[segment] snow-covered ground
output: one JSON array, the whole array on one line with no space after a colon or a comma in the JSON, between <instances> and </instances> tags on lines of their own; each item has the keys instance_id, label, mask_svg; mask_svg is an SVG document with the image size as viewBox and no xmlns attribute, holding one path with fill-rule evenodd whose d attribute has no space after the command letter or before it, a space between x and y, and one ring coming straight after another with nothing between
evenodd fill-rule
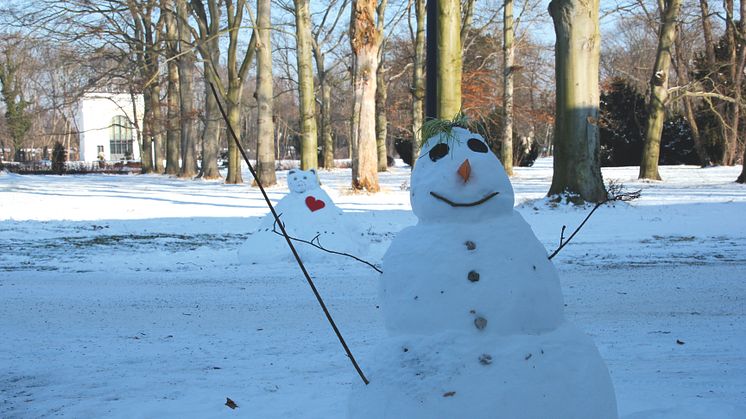
<instances>
[{"instance_id":1,"label":"snow-covered ground","mask_svg":"<svg viewBox=\"0 0 746 419\"><path fill-rule=\"evenodd\" d=\"M0 418L48 416L146 418L166 417L343 418L350 386L357 377L295 264L248 265L240 265L235 252L267 211L257 188L202 181L186 181L157 176L20 176L1 173L0 184ZM621 415L631 418L746 418L746 187L733 183L741 169L681 167L662 167L663 182L638 183L637 168L605 168L603 176L643 192L639 201L599 209L573 242L553 260L560 272L568 319L593 337L612 374ZM378 274L366 265L342 263L333 258L307 266L363 369L374 346L385 334L376 298ZM362 225L372 246L364 258L377 264L397 231L417 221L410 211L408 192L409 169L398 167L380 176L384 192L373 195L348 193L349 169L319 173L325 189L352 221ZM513 182L519 209L548 251L556 248L563 224L571 232L589 210L561 206L554 209L542 199L551 181L551 160L541 159L534 168L519 168ZM277 202L286 192L282 171L279 186L270 189L270 197ZM228 397L240 406L233 411L224 405Z\"/></svg>"}]
</instances>

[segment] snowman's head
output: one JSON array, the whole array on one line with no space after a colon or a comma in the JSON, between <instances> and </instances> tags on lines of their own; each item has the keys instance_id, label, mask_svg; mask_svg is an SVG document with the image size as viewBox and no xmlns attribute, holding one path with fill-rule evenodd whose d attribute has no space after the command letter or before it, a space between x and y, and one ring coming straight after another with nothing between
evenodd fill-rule
<instances>
[{"instance_id":1,"label":"snowman's head","mask_svg":"<svg viewBox=\"0 0 746 419\"><path fill-rule=\"evenodd\" d=\"M410 194L413 211L421 221L444 221L473 222L512 213L514 198L512 186L500 162L491 150L481 135L473 133L463 128L453 127L450 134L441 133L429 139L423 146L412 173Z\"/></svg>"},{"instance_id":2,"label":"snowman's head","mask_svg":"<svg viewBox=\"0 0 746 419\"><path fill-rule=\"evenodd\" d=\"M302 194L316 188L320 185L319 179L315 169L312 169L305 171L297 169L293 169L288 172L287 181L289 190L294 193Z\"/></svg>"}]
</instances>

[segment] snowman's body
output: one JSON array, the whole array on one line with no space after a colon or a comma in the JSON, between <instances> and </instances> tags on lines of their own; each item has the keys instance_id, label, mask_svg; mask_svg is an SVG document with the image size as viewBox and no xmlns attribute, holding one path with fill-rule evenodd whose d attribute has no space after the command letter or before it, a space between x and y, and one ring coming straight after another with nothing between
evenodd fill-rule
<instances>
[{"instance_id":1,"label":"snowman's body","mask_svg":"<svg viewBox=\"0 0 746 419\"><path fill-rule=\"evenodd\" d=\"M354 388L348 412L351 418L516 418L601 419L617 417L615 398L609 374L592 341L564 320L563 303L557 272L528 225L513 208L513 190L503 168L479 135L455 127L450 141L432 139L423 148L412 175L411 200L420 223L399 233L384 257L379 297L389 336L365 364L371 383Z\"/></svg>"},{"instance_id":2,"label":"snowman's body","mask_svg":"<svg viewBox=\"0 0 746 419\"><path fill-rule=\"evenodd\" d=\"M313 241L330 250L359 254L363 253L366 246L362 238L362 233L358 228L347 221L342 210L336 206L330 197L320 186L315 169L306 171L294 169L289 171L287 180L289 193L275 205L275 209L290 236L306 241ZM253 264L285 260L293 260L294 258L272 214L268 213L262 220L258 229L251 233L239 250L239 261L244 264ZM294 246L304 261L322 261L331 255L302 241L293 241Z\"/></svg>"}]
</instances>

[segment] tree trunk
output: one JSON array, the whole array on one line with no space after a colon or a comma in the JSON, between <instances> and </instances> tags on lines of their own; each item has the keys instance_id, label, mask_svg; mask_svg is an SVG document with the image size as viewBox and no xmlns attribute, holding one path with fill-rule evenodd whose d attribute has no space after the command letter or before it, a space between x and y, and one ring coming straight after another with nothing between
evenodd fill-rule
<instances>
[{"instance_id":1,"label":"tree trunk","mask_svg":"<svg viewBox=\"0 0 746 419\"><path fill-rule=\"evenodd\" d=\"M154 124L152 112L152 93L151 89L146 87L143 91L143 101L144 105L143 114L142 139L142 144L140 156L141 160L141 172L145 174L149 174L154 172L153 161L153 148L154 128Z\"/></svg>"},{"instance_id":2,"label":"tree trunk","mask_svg":"<svg viewBox=\"0 0 746 419\"><path fill-rule=\"evenodd\" d=\"M179 39L179 55L178 59L180 106L181 150L182 165L179 177L192 179L197 175L196 142L194 131L195 112L194 107L193 77L195 57L191 47L191 33L188 27L189 14L186 0L176 0L177 24Z\"/></svg>"},{"instance_id":3,"label":"tree trunk","mask_svg":"<svg viewBox=\"0 0 746 419\"><path fill-rule=\"evenodd\" d=\"M316 64L317 74L321 96L319 126L319 138L318 140L322 147L322 161L318 162L326 169L330 169L334 168L334 145L332 133L331 118L331 88L325 66L325 55L317 41L312 44L314 60Z\"/></svg>"},{"instance_id":4,"label":"tree trunk","mask_svg":"<svg viewBox=\"0 0 746 419\"><path fill-rule=\"evenodd\" d=\"M294 0L295 8L297 50L296 55L297 59L301 133L301 170L307 170L318 167L317 134L317 127L315 117L314 79L312 68L311 27L309 5L308 0Z\"/></svg>"},{"instance_id":5,"label":"tree trunk","mask_svg":"<svg viewBox=\"0 0 746 419\"><path fill-rule=\"evenodd\" d=\"M599 128L597 124L599 116L599 65L600 55L599 0L552 0L549 5L549 11L554 23L556 37L555 56L556 104L553 179L548 195L565 194L576 201L601 202L607 197L600 169Z\"/></svg>"},{"instance_id":6,"label":"tree trunk","mask_svg":"<svg viewBox=\"0 0 746 419\"><path fill-rule=\"evenodd\" d=\"M202 154L200 176L204 179L217 179L221 178L218 165L220 142L220 134L222 117L219 110L217 101L209 83L220 83L219 78L211 75L214 68L218 66L220 58L220 46L218 37L209 35L218 33L220 21L220 9L215 5L210 4L210 29L206 34L209 38L203 41L205 60L203 66L205 77L204 81L205 123L202 139ZM204 21L205 26L209 23Z\"/></svg>"},{"instance_id":7,"label":"tree trunk","mask_svg":"<svg viewBox=\"0 0 746 419\"><path fill-rule=\"evenodd\" d=\"M379 60L376 76L377 80L376 84L375 105L375 123L377 154L377 168L378 172L384 172L388 170L387 159L387 147L386 143L387 137L387 117L386 113L387 91L387 84L385 78L385 71L383 62ZM379 51L379 56L381 55Z\"/></svg>"},{"instance_id":8,"label":"tree trunk","mask_svg":"<svg viewBox=\"0 0 746 419\"><path fill-rule=\"evenodd\" d=\"M421 130L424 118L425 80L424 74L425 54L425 0L415 0L416 29L414 43L415 49L412 88L413 103L412 106L412 129L413 133L412 150L412 166L413 168L419 154L419 147L423 140L421 137Z\"/></svg>"},{"instance_id":9,"label":"tree trunk","mask_svg":"<svg viewBox=\"0 0 746 419\"><path fill-rule=\"evenodd\" d=\"M501 143L501 161L508 176L513 176L513 145L512 141L513 133L513 91L514 49L513 42L514 38L513 15L513 0L504 0L504 32L503 55L504 59L503 80L503 127Z\"/></svg>"},{"instance_id":10,"label":"tree trunk","mask_svg":"<svg viewBox=\"0 0 746 419\"><path fill-rule=\"evenodd\" d=\"M703 34L705 43L706 57L708 68L714 68L716 59L715 50L715 43L712 32L712 26L710 20L710 14L707 0L699 0L701 13Z\"/></svg>"},{"instance_id":11,"label":"tree trunk","mask_svg":"<svg viewBox=\"0 0 746 419\"><path fill-rule=\"evenodd\" d=\"M151 110L152 119L151 120L151 129L153 141L152 145L153 151L153 169L154 173L160 174L164 173L163 139L165 130L161 108L160 95L160 85L156 80L149 88L150 92Z\"/></svg>"},{"instance_id":12,"label":"tree trunk","mask_svg":"<svg viewBox=\"0 0 746 419\"><path fill-rule=\"evenodd\" d=\"M247 76L249 64L253 59L256 48L256 30L252 33L246 53L239 66L237 53L239 40L239 31L242 23L245 0L236 0L235 5L232 0L224 1L226 9L228 27L233 29L229 32L229 41L227 59L228 88L224 95L227 107L228 122L241 141L241 120L240 111L242 92L242 84ZM243 183L241 168L242 157L240 151L227 127L226 132L228 140L228 171L226 179L226 184L238 184Z\"/></svg>"},{"instance_id":13,"label":"tree trunk","mask_svg":"<svg viewBox=\"0 0 746 419\"><path fill-rule=\"evenodd\" d=\"M225 182L227 184L239 184L243 183L241 171L241 164L242 158L240 151L233 138L228 127L226 127L226 135L228 139L228 152L229 156L228 167L228 171ZM241 118L240 112L241 92L240 86L235 83L231 83L226 101L227 105L228 123L235 133L240 136Z\"/></svg>"},{"instance_id":14,"label":"tree trunk","mask_svg":"<svg viewBox=\"0 0 746 419\"><path fill-rule=\"evenodd\" d=\"M728 123L726 146L724 150L723 161L725 165L735 165L739 157L739 145L740 105L742 97L742 91L744 66L746 63L746 48L744 48L742 40L744 36L744 23L742 19L736 23L733 10L733 0L726 0L726 13L728 16L728 21L726 27L729 40L729 49L728 49L730 61L729 66L730 80L732 84L731 92L734 102L728 104L728 115L726 119ZM746 3L740 1L739 10L739 15L743 17L746 12Z\"/></svg>"},{"instance_id":15,"label":"tree trunk","mask_svg":"<svg viewBox=\"0 0 746 419\"><path fill-rule=\"evenodd\" d=\"M218 162L219 154L220 134L222 117L219 111L218 104L211 90L209 79L206 77L204 81L205 121L204 129L202 137L202 149L201 168L199 176L204 179L220 179L221 175L219 171Z\"/></svg>"},{"instance_id":16,"label":"tree trunk","mask_svg":"<svg viewBox=\"0 0 746 419\"><path fill-rule=\"evenodd\" d=\"M733 0L724 0L723 4L726 14L726 29L725 33L727 41L727 65L728 81L733 84L727 93L735 98L737 94L735 83L736 78L737 48L736 28L734 24L734 17ZM728 103L724 106L726 108L723 127L723 137L724 141L721 155L719 160L722 165L731 165L732 151L734 147L734 142L737 141L737 129L738 103Z\"/></svg>"},{"instance_id":17,"label":"tree trunk","mask_svg":"<svg viewBox=\"0 0 746 419\"><path fill-rule=\"evenodd\" d=\"M180 172L180 159L181 153L180 149L181 141L180 126L179 95L178 88L179 84L178 77L178 69L174 60L168 63L168 72L169 78L167 90L167 127L166 150L166 174L173 175L178 175Z\"/></svg>"},{"instance_id":18,"label":"tree trunk","mask_svg":"<svg viewBox=\"0 0 746 419\"><path fill-rule=\"evenodd\" d=\"M375 111L376 77L378 58L378 33L375 22L376 0L352 0L350 28L350 39L353 54L352 58L353 86L353 117L351 131L352 161L352 188L358 190L366 190L370 192L377 192L380 188L378 183L377 168L377 158L375 128Z\"/></svg>"},{"instance_id":19,"label":"tree trunk","mask_svg":"<svg viewBox=\"0 0 746 419\"><path fill-rule=\"evenodd\" d=\"M270 29L271 31L271 0L257 0L257 9L258 40L257 45L257 78L256 97L258 109L257 114L257 173L259 180L263 186L270 186L276 184L274 145L273 99L272 57Z\"/></svg>"},{"instance_id":20,"label":"tree trunk","mask_svg":"<svg viewBox=\"0 0 746 419\"><path fill-rule=\"evenodd\" d=\"M735 182L739 183L743 183L742 184L746 183L746 147L744 147L744 152L742 158L742 169L741 173Z\"/></svg>"},{"instance_id":21,"label":"tree trunk","mask_svg":"<svg viewBox=\"0 0 746 419\"><path fill-rule=\"evenodd\" d=\"M438 101L438 117L442 119L453 119L461 110L462 55L460 38L461 22L461 4L459 0L438 0L438 52L439 56L437 61L438 67L437 93Z\"/></svg>"},{"instance_id":22,"label":"tree trunk","mask_svg":"<svg viewBox=\"0 0 746 419\"><path fill-rule=\"evenodd\" d=\"M325 74L323 81L320 84L320 88L322 96L321 111L321 134L323 150L323 167L327 169L332 169L335 167L334 160L334 144L332 132L331 109L331 88Z\"/></svg>"},{"instance_id":23,"label":"tree trunk","mask_svg":"<svg viewBox=\"0 0 746 419\"><path fill-rule=\"evenodd\" d=\"M678 15L682 0L665 0L666 9L661 11L662 18L655 64L650 82L650 89L647 107L648 113L646 124L645 141L639 175L639 179L646 179L661 180L658 165L660 153L660 144L663 126L665 119L665 104L668 94L668 79L671 61L671 50L675 38Z\"/></svg>"},{"instance_id":24,"label":"tree trunk","mask_svg":"<svg viewBox=\"0 0 746 419\"><path fill-rule=\"evenodd\" d=\"M168 77L167 94L166 153L166 168L165 173L169 175L178 175L180 171L180 141L179 104L179 81L178 68L176 60L178 53L178 32L176 22L176 18L171 10L173 10L173 3L169 0L163 0L161 6L165 13L165 35L167 58Z\"/></svg>"}]
</instances>

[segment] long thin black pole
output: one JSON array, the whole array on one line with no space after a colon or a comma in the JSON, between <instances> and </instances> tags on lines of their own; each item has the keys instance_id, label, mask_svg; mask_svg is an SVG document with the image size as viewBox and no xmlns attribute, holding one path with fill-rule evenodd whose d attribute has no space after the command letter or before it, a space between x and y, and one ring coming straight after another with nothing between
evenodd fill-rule
<instances>
[{"instance_id":1,"label":"long thin black pole","mask_svg":"<svg viewBox=\"0 0 746 419\"><path fill-rule=\"evenodd\" d=\"M294 246L285 228L260 181L255 170L252 165L235 132L229 121L213 84L210 83L211 90L230 133L245 161L262 194L264 199L270 210L275 220L276 225L279 226L282 233L296 261L313 292L327 319L334 331L349 358L360 377L366 385L370 383L359 366L332 317L315 285Z\"/></svg>"},{"instance_id":2,"label":"long thin black pole","mask_svg":"<svg viewBox=\"0 0 746 419\"><path fill-rule=\"evenodd\" d=\"M437 82L439 77L438 70L438 0L427 0L426 7L426 65L425 108L425 120L434 119L438 118L438 101Z\"/></svg>"}]
</instances>

